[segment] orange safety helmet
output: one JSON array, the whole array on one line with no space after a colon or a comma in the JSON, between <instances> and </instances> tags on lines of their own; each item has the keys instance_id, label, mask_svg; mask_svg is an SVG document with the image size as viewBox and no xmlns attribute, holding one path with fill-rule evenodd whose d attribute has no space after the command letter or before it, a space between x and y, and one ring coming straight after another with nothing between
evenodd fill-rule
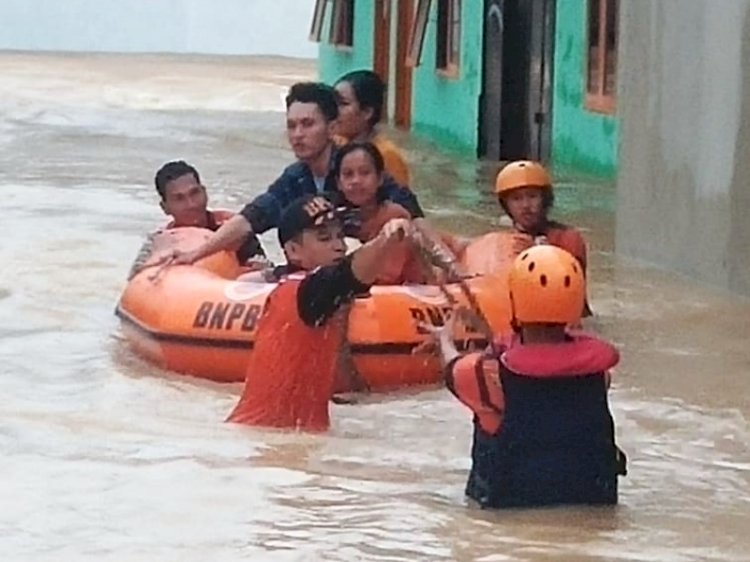
<instances>
[{"instance_id":1,"label":"orange safety helmet","mask_svg":"<svg viewBox=\"0 0 750 562\"><path fill-rule=\"evenodd\" d=\"M527 160L522 160L508 163L497 175L495 185L495 194L502 195L512 190L524 187L531 186L539 187L552 190L552 182L549 173L540 163Z\"/></svg>"},{"instance_id":2,"label":"orange safety helmet","mask_svg":"<svg viewBox=\"0 0 750 562\"><path fill-rule=\"evenodd\" d=\"M582 267L575 257L559 247L544 244L535 246L521 253L515 260L509 273L508 282L514 321L521 323L545 323L568 324L576 322L582 317L585 295L585 282Z\"/></svg>"}]
</instances>

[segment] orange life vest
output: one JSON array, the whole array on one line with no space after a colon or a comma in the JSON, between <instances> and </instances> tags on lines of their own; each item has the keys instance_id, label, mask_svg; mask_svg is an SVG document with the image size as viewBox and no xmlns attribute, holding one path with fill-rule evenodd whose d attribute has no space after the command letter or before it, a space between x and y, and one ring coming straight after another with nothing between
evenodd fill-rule
<instances>
[{"instance_id":1,"label":"orange life vest","mask_svg":"<svg viewBox=\"0 0 750 562\"><path fill-rule=\"evenodd\" d=\"M247 371L245 385L240 401L226 421L259 426L317 431L326 431L330 424L328 407L337 373L338 354L343 340L343 317L339 312L322 327L308 327L299 317L297 306L297 292L301 281L306 276L294 274L285 279L268 297L263 314L259 322L252 356Z\"/></svg>"}]
</instances>

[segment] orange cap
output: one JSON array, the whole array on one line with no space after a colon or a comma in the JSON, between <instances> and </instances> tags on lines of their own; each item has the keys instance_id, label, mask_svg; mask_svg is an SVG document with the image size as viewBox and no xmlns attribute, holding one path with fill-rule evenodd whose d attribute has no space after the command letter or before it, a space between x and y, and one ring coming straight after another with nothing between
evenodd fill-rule
<instances>
[{"instance_id":1,"label":"orange cap","mask_svg":"<svg viewBox=\"0 0 750 562\"><path fill-rule=\"evenodd\" d=\"M546 188L551 190L552 184L548 171L538 162L524 160L508 163L496 176L495 193L499 195L506 193L512 190L524 187L531 186Z\"/></svg>"},{"instance_id":2,"label":"orange cap","mask_svg":"<svg viewBox=\"0 0 750 562\"><path fill-rule=\"evenodd\" d=\"M516 258L510 270L508 282L514 319L521 323L552 323L567 324L577 322L581 317L584 304L585 282L581 266L574 256L558 247L550 245L537 245L523 252Z\"/></svg>"}]
</instances>

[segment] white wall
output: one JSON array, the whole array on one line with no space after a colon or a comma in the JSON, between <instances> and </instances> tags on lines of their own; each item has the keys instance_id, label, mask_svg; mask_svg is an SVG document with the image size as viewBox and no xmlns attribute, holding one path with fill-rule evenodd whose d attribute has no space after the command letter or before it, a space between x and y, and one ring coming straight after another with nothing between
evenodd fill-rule
<instances>
[{"instance_id":1,"label":"white wall","mask_svg":"<svg viewBox=\"0 0 750 562\"><path fill-rule=\"evenodd\" d=\"M117 52L157 52L223 54L271 54L294 57L313 58L317 57L317 45L307 40L315 0L0 0L0 50L23 50Z\"/></svg>"}]
</instances>

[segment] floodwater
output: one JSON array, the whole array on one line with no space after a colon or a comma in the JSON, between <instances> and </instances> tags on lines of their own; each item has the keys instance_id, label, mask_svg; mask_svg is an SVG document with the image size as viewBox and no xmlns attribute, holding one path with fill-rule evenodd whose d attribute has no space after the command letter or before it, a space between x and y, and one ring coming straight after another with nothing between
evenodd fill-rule
<instances>
[{"instance_id":1,"label":"floodwater","mask_svg":"<svg viewBox=\"0 0 750 562\"><path fill-rule=\"evenodd\" d=\"M144 234L163 221L152 184L153 172L166 160L183 157L199 168L215 205L236 209L268 184L291 158L283 136L282 96L289 83L314 75L312 63L286 59L0 54L0 188L5 236L0 246L0 554L1 560L194 561L561 561L630 560L647 561L750 560L750 394L749 303L653 270L613 259L612 187L579 181L560 182L558 216L584 227L591 244L591 300L597 316L588 325L619 345L623 356L611 395L620 444L630 457L630 475L621 481L621 505L613 509L566 509L484 512L466 505L462 492L469 465L470 417L444 389L390 395L355 406L332 406L333 429L325 436L267 432L222 423L241 390L162 372L132 356L121 342L113 308ZM415 167L416 187L430 215L443 227L474 235L496 224L494 203L483 192L494 169L467 160L438 154L425 143L398 135Z\"/></svg>"}]
</instances>

